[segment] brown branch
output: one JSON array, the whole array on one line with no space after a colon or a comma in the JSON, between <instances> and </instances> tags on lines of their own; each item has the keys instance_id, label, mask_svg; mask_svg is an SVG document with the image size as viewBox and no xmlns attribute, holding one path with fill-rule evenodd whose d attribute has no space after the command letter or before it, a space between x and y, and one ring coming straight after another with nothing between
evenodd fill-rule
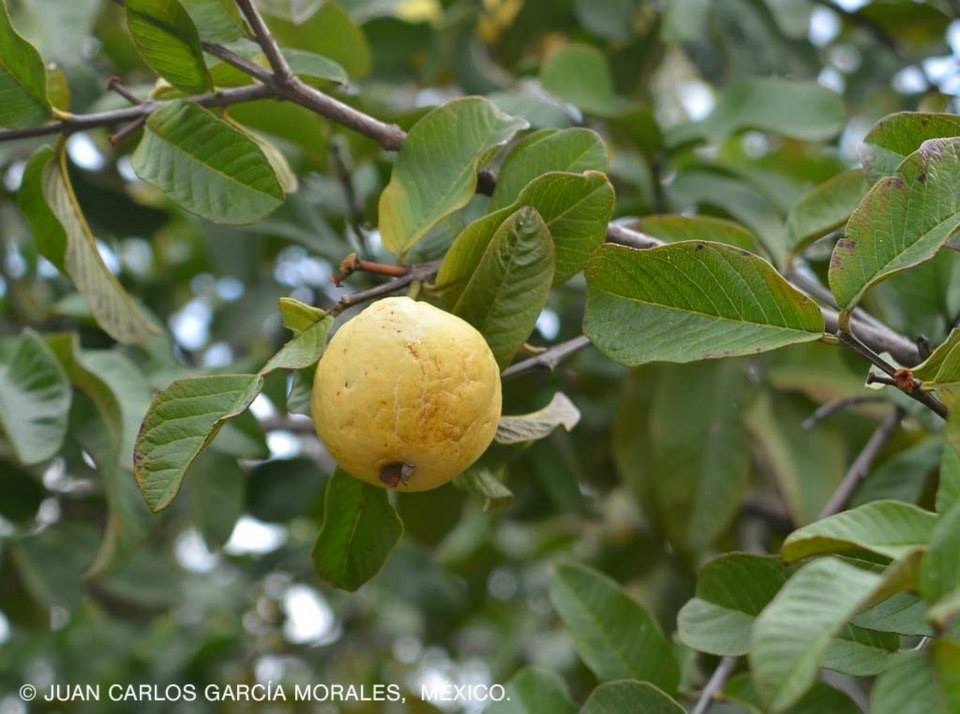
<instances>
[{"instance_id":1,"label":"brown branch","mask_svg":"<svg viewBox=\"0 0 960 714\"><path fill-rule=\"evenodd\" d=\"M95 113L68 116L60 120L37 126L18 129L0 130L0 142L12 140L73 133L95 128L112 127L127 123L149 115L170 102L164 101L150 100L133 107ZM264 85L253 85L221 90L188 99L203 107L222 107L272 97L275 93L271 87Z\"/></svg>"},{"instance_id":2,"label":"brown branch","mask_svg":"<svg viewBox=\"0 0 960 714\"><path fill-rule=\"evenodd\" d=\"M553 346L536 355L513 364L503 371L500 377L504 380L514 378L532 371L543 369L552 371L565 359L581 349L591 344L589 338L582 335Z\"/></svg>"},{"instance_id":3,"label":"brown branch","mask_svg":"<svg viewBox=\"0 0 960 714\"><path fill-rule=\"evenodd\" d=\"M930 393L922 390L919 381L914 378L909 370L897 368L889 363L873 349L864 343L855 335L839 330L835 333L840 342L858 353L891 378L894 386L911 398L927 407L939 416L946 420L948 416L948 411L944 404Z\"/></svg>"},{"instance_id":4,"label":"brown branch","mask_svg":"<svg viewBox=\"0 0 960 714\"><path fill-rule=\"evenodd\" d=\"M440 261L433 262L412 266L401 276L371 288L346 295L339 300L327 313L333 316L338 315L350 307L402 290L413 283L430 279L436 274L440 266Z\"/></svg>"},{"instance_id":5,"label":"brown branch","mask_svg":"<svg viewBox=\"0 0 960 714\"><path fill-rule=\"evenodd\" d=\"M141 129L147 120L147 116L143 115L134 120L107 138L109 142L114 148L119 148L126 139Z\"/></svg>"},{"instance_id":6,"label":"brown branch","mask_svg":"<svg viewBox=\"0 0 960 714\"><path fill-rule=\"evenodd\" d=\"M108 80L106 84L108 90L112 91L127 100L130 104L135 106L141 104L142 100L133 93L129 88L124 85L119 77L113 74Z\"/></svg>"},{"instance_id":7,"label":"brown branch","mask_svg":"<svg viewBox=\"0 0 960 714\"><path fill-rule=\"evenodd\" d=\"M736 668L738 657L726 656L723 657L702 691L700 697L690 714L705 714L713 702L717 694L721 692L730 676L731 676Z\"/></svg>"},{"instance_id":8,"label":"brown branch","mask_svg":"<svg viewBox=\"0 0 960 714\"><path fill-rule=\"evenodd\" d=\"M201 44L204 51L213 56L256 79L266 84L270 84L273 80L273 76L270 71L250 60L218 44L203 41Z\"/></svg>"},{"instance_id":9,"label":"brown branch","mask_svg":"<svg viewBox=\"0 0 960 714\"><path fill-rule=\"evenodd\" d=\"M237 5L245 17L253 32L255 40L263 50L272 69L277 83L283 86L290 86L294 82L295 76L281 50L252 0L236 0Z\"/></svg>"},{"instance_id":10,"label":"brown branch","mask_svg":"<svg viewBox=\"0 0 960 714\"><path fill-rule=\"evenodd\" d=\"M826 402L815 410L802 424L803 430L809 430L826 419L835 414L857 405L874 402L881 402L886 401L885 398L879 395L864 395L860 394L836 399Z\"/></svg>"},{"instance_id":11,"label":"brown branch","mask_svg":"<svg viewBox=\"0 0 960 714\"><path fill-rule=\"evenodd\" d=\"M404 277L411 269L403 265L386 264L362 259L358 257L357 253L353 252L347 255L340 263L339 271L332 276L333 283L338 287L351 275L355 272L362 272L393 277Z\"/></svg>"},{"instance_id":12,"label":"brown branch","mask_svg":"<svg viewBox=\"0 0 960 714\"><path fill-rule=\"evenodd\" d=\"M818 520L837 514L845 509L857 487L867 476L879 453L892 437L899 426L905 413L899 405L874 431L868 441L848 469L841 483L818 515Z\"/></svg>"}]
</instances>

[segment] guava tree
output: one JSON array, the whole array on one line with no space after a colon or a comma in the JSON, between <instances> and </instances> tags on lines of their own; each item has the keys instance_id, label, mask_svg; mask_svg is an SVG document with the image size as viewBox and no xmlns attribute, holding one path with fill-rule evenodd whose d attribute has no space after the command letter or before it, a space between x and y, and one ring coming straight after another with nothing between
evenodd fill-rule
<instances>
[{"instance_id":1,"label":"guava tree","mask_svg":"<svg viewBox=\"0 0 960 714\"><path fill-rule=\"evenodd\" d=\"M856 712L920 714L960 712L960 428L954 403L960 386L960 270L955 243L960 217L960 23L957 2L782 0L2 0L0 16L0 134L3 337L0 341L0 711L26 711L18 687L59 682L216 686L235 682L397 684L407 701L353 699L330 706L345 712ZM420 701L426 684L505 683L508 700L470 703ZM219 711L228 704L170 698L137 703L144 710ZM70 711L130 711L128 701L71 702Z\"/></svg>"}]
</instances>

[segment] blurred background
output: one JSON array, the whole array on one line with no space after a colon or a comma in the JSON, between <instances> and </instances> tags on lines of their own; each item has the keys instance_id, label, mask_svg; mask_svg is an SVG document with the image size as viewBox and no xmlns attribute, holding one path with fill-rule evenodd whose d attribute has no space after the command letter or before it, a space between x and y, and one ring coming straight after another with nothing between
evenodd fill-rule
<instances>
[{"instance_id":1,"label":"blurred background","mask_svg":"<svg viewBox=\"0 0 960 714\"><path fill-rule=\"evenodd\" d=\"M488 503L453 487L398 497L407 532L380 575L354 594L331 590L313 575L310 557L325 481L333 466L301 413L309 375L273 375L250 413L232 423L192 470L185 494L160 516L149 515L128 474L103 474L93 456L101 429L90 399L76 392L67 443L55 459L28 470L0 450L0 714L33 712L298 711L292 703L24 704L15 693L22 682L137 683L398 683L407 694L426 684L504 682L521 666L533 664L560 673L578 699L594 685L546 597L551 564L561 557L586 561L622 582L671 634L677 609L693 594L696 566L719 549L762 549L782 530L785 517L817 512L816 493L829 493L873 424L864 414L847 413L809 435L798 427L819 401L862 391L863 366L816 343L751 360L626 371L588 348L552 374L533 374L507 384L505 413L535 411L562 389L582 411L581 425L526 448L504 447L492 460L513 496ZM858 143L878 118L899 110L957 111L960 82L960 1L885 0L260 0L278 39L337 59L352 81L338 96L379 117L408 127L430 107L464 94L483 94L536 127L591 126L607 140L619 217L686 211L731 218L761 237L789 230L788 211L809 188L858 163ZM26 160L43 139L0 143L0 331L9 337L27 326L44 333L77 331L84 349L120 355L132 411L144 407L150 391L194 370L253 371L287 339L276 305L282 295L326 307L344 293L330 282L338 262L353 249L388 263L376 230L376 199L389 178L391 155L299 107L262 101L230 108L233 118L277 140L300 177L300 190L265 221L241 228L217 226L178 211L132 173L135 138L114 149L102 129L68 138L71 177L106 262L170 331L153 349L111 348L67 280L41 256L15 202ZM123 106L104 86L112 74L145 97L154 81L130 44L119 6L107 0L6 0L16 26L56 68L74 113ZM896 329L938 342L960 314L956 252L944 250L937 259L871 292L869 307ZM923 502L940 448L907 431L884 454L889 473L862 500L888 495ZM732 519L700 537L684 496L689 481L705 467L739 470ZM585 285L579 277L552 295L532 341L548 345L580 334ZM819 107L792 106L750 80L773 77L814 82L842 98L843 116L825 117ZM781 505L770 452L793 454L793 467L809 498ZM743 458L733 461L699 448L713 428L742 428ZM313 705L302 712L443 712L411 696L406 704ZM414 258L440 256L458 226L450 225ZM821 272L830 251L814 244L806 257ZM699 682L698 664L687 650L685 680ZM784 112L794 119L787 131L776 125ZM372 285L356 274L348 289ZM483 196L464 215L480 214Z\"/></svg>"}]
</instances>

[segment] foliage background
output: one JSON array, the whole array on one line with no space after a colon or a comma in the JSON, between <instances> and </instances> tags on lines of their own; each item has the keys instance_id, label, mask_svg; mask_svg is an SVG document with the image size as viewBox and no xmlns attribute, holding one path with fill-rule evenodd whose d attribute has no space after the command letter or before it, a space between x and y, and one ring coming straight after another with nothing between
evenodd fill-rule
<instances>
[{"instance_id":1,"label":"foliage background","mask_svg":"<svg viewBox=\"0 0 960 714\"><path fill-rule=\"evenodd\" d=\"M863 361L815 342L752 358L627 370L587 348L551 374L536 373L508 383L505 413L534 412L561 389L582 411L579 426L510 453L505 478L514 498L496 509L452 486L397 499L407 531L380 575L354 594L332 589L314 574L310 556L331 461L299 419L287 416L287 377L272 375L251 413L235 421L193 467L186 491L167 512L155 517L92 458L102 428L90 399L75 391L67 440L54 457L27 469L5 449L0 470L0 712L25 711L14 693L21 682L398 682L413 693L425 682L498 682L528 664L561 674L574 700L583 701L598 679L580 660L549 596L551 573L558 560L583 561L614 578L672 634L679 608L694 595L697 568L718 552L775 552L786 531L815 518L885 410L871 403L804 430L800 424L821 402L865 392ZM766 240L793 230L789 212L808 189L857 164L860 141L877 119L899 110L955 111L960 90L960 25L956 3L889 0L843 3L767 0L456 0L269 1L260 3L282 43L315 51L339 62L351 77L345 100L407 129L433 105L466 94L486 95L537 126L590 125L606 139L619 216L684 211L731 218ZM390 177L392 156L371 142L299 107L258 102L230 108L231 117L276 139L299 177L300 189L266 219L241 227L218 225L183 212L137 178L131 167L134 139L112 148L105 130L74 133L67 141L70 177L107 264L169 332L150 349L116 346L95 324L70 284L43 256L16 203L26 161L43 138L0 143L0 295L4 334L76 332L84 349L123 355L127 408L142 415L149 393L190 369L254 371L288 339L276 303L283 295L328 308L343 294L330 280L344 254L363 246L389 262L377 231L377 198ZM73 113L120 107L123 100L103 89L112 74L142 94L155 80L127 36L121 7L97 0L10 0L14 26L64 73ZM956 252L950 251L869 293L866 306L893 329L937 345L960 317ZM940 437L914 427L893 436L853 503L892 497L932 507L942 446ZM552 292L532 342L547 345L580 335L585 287L581 277ZM677 642L682 691L691 703L714 663ZM771 77L815 82L843 100L817 105L798 92L752 81ZM815 243L806 256L823 276L830 250ZM358 705L343 712L397 711L400 707ZM199 704L178 711L258 709ZM110 711L102 704L71 704L69 711ZM378 281L358 273L349 283L355 290ZM863 692L846 680L833 682L862 700ZM404 711L434 711L411 700ZM467 212L484 211L482 196ZM118 535L117 511L128 525Z\"/></svg>"}]
</instances>

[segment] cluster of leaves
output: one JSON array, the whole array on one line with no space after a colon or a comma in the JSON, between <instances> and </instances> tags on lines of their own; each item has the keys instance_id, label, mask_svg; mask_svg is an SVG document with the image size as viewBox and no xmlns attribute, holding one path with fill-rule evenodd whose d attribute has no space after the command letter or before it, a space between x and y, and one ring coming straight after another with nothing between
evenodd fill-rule
<instances>
[{"instance_id":1,"label":"cluster of leaves","mask_svg":"<svg viewBox=\"0 0 960 714\"><path fill-rule=\"evenodd\" d=\"M179 652L170 666L151 659L149 675L164 680L239 676L245 636L257 656L310 657L281 640L278 607L294 580L322 587L351 629L312 666L357 680L422 674L383 664L378 627L455 649L473 625L501 635L479 646L512 696L488 712L577 711L564 680L543 668L564 670L585 712L680 712L704 684L715 658L746 657L744 670L720 684L728 711L855 711L866 696L872 712L951 712L960 708L960 417L955 405L960 373L952 236L960 226L960 122L933 92L918 112L914 98L886 96L880 108L857 103L914 54L920 58L941 44L950 18L935 6L888 0L847 15L840 48L864 55L844 97L814 81L822 62L805 38L813 3L677 1L661 12L637 2L360 2L261 1L266 37L253 3L228 0L129 0L109 8L83 1L51 19L40 0L2 3L0 29L0 132L15 211L0 214L25 237L10 251L28 267L3 272L11 328L0 344L3 515L1 607L24 642L0 667L0 683L19 681L48 622L116 649L116 661L97 671L66 643L56 647L59 672L101 680L138 671L122 649L144 632L150 645ZM310 367L320 358L339 309L314 308L336 297L325 281L279 278L286 271L336 264L351 247L372 257L391 255L420 278L395 283L469 321L484 335L509 381L506 415L489 452L449 488L393 498L334 469L325 456L271 459L265 434L308 426ZM212 576L186 575L173 553L195 527L211 552L223 549L244 513L283 526L288 543L269 557L217 565L241 592L223 599ZM100 60L135 85L130 108L91 91L91 73L55 29L67 17L102 41ZM175 318L185 303L217 308L227 360L187 345ZM78 166L77 132L128 122L113 135L109 173ZM685 87L732 75L706 119L679 118ZM850 107L876 122L862 141L862 169L836 150ZM803 421L815 404L841 400L857 408L807 429ZM557 319L561 342L543 354L529 343L545 315ZM418 110L411 87L447 91L439 67L450 68L452 98ZM852 343L893 376L881 393L866 384L878 378L840 344ZM591 343L571 370L533 377L523 365L549 365ZM560 622L565 656L525 636ZM891 409L906 428L876 444L869 431ZM215 276L240 276L247 295L231 306ZM355 672L336 656L366 643L375 654ZM381 131L398 131L372 114L404 126L406 139L395 156ZM197 603L173 629L163 623L181 597ZM140 272L117 257L147 246L149 266ZM272 404L277 415L254 417L256 400ZM219 624L241 613L248 633ZM950 409L945 426L927 406Z\"/></svg>"}]
</instances>

